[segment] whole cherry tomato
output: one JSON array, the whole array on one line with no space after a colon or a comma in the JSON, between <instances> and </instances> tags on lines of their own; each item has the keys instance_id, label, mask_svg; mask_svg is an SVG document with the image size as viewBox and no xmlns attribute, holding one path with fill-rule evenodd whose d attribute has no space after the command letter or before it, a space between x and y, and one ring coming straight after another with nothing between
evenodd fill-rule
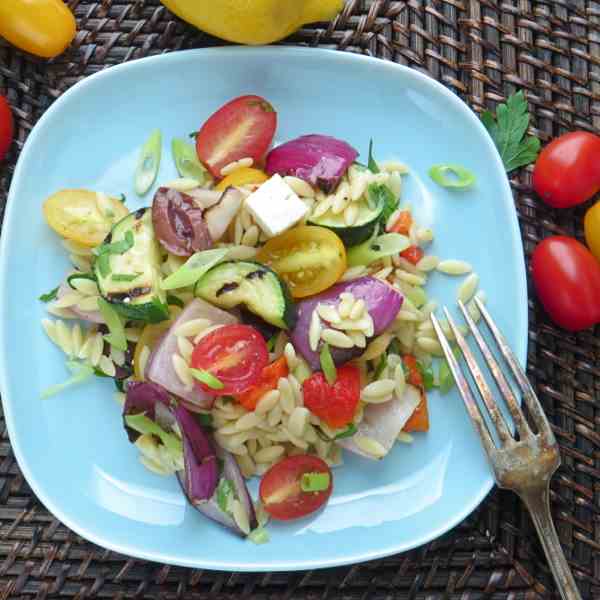
<instances>
[{"instance_id":1,"label":"whole cherry tomato","mask_svg":"<svg viewBox=\"0 0 600 600\"><path fill-rule=\"evenodd\" d=\"M557 325L571 331L578 331L592 326L600 322L600 263L585 246L573 238L562 236L553 236L545 239L536 247L532 257L533 279L538 296L548 314Z\"/></svg>"},{"instance_id":2,"label":"whole cherry tomato","mask_svg":"<svg viewBox=\"0 0 600 600\"><path fill-rule=\"evenodd\" d=\"M13 135L13 117L8 102L4 97L0 95L0 161L3 160L7 153L11 143Z\"/></svg>"},{"instance_id":3,"label":"whole cherry tomato","mask_svg":"<svg viewBox=\"0 0 600 600\"><path fill-rule=\"evenodd\" d=\"M600 191L600 137L591 133L583 131L577 131L565 134L554 140L543 149L536 162L533 175L533 183L535 190L542 200L551 206L557 208L565 208L577 205L587 200Z\"/></svg>"}]
</instances>

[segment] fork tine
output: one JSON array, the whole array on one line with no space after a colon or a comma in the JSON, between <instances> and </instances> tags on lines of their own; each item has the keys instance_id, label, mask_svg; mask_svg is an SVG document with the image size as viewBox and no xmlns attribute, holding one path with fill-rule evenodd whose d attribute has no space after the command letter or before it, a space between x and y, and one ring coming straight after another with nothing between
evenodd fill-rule
<instances>
[{"instance_id":1,"label":"fork tine","mask_svg":"<svg viewBox=\"0 0 600 600\"><path fill-rule=\"evenodd\" d=\"M506 422L495 401L492 392L487 384L484 376L480 369L474 356L446 307L444 307L444 311L449 324L453 332L482 398L488 410L491 419L495 425L500 439L503 444L513 437L512 436L507 426Z\"/></svg>"},{"instance_id":2,"label":"fork tine","mask_svg":"<svg viewBox=\"0 0 600 600\"><path fill-rule=\"evenodd\" d=\"M465 404L468 413L476 430L480 437L486 453L491 461L494 461L497 451L495 444L490 434L486 423L483 418L480 409L471 392L469 384L464 376L456 358L444 333L436 316L432 313L430 317L449 366L457 386Z\"/></svg>"},{"instance_id":3,"label":"fork tine","mask_svg":"<svg viewBox=\"0 0 600 600\"><path fill-rule=\"evenodd\" d=\"M525 419L512 390L495 358L470 314L463 302L459 300L458 303L461 311L494 378L505 400L517 428L521 439L531 435L531 430Z\"/></svg>"},{"instance_id":4,"label":"fork tine","mask_svg":"<svg viewBox=\"0 0 600 600\"><path fill-rule=\"evenodd\" d=\"M484 305L478 298L474 298L475 302L481 313L501 352L521 390L523 395L523 399L529 410L532 420L536 425L540 433L546 436L549 443L554 445L556 442L554 434L537 396L527 377L503 335L500 331Z\"/></svg>"}]
</instances>

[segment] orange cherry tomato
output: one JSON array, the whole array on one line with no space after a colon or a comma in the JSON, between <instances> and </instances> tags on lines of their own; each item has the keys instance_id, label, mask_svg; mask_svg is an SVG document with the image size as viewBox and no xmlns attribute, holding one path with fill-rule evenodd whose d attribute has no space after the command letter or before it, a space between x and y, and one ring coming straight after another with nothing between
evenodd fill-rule
<instances>
[{"instance_id":1,"label":"orange cherry tomato","mask_svg":"<svg viewBox=\"0 0 600 600\"><path fill-rule=\"evenodd\" d=\"M261 170L253 168L240 168L231 173L222 180L219 183L214 189L218 191L225 191L230 186L240 186L252 184L261 184L265 182L269 179L269 176Z\"/></svg>"},{"instance_id":2,"label":"orange cherry tomato","mask_svg":"<svg viewBox=\"0 0 600 600\"><path fill-rule=\"evenodd\" d=\"M585 237L587 245L595 257L600 261L600 200L587 210L584 220Z\"/></svg>"},{"instance_id":3,"label":"orange cherry tomato","mask_svg":"<svg viewBox=\"0 0 600 600\"><path fill-rule=\"evenodd\" d=\"M408 248L399 254L404 258L410 262L415 265L422 259L424 255L424 251L420 247L413 245Z\"/></svg>"},{"instance_id":4,"label":"orange cherry tomato","mask_svg":"<svg viewBox=\"0 0 600 600\"><path fill-rule=\"evenodd\" d=\"M32 54L45 58L52 58L62 53L72 41L76 33L76 22L72 12L61 0L1 0L0 5L0 35L15 46Z\"/></svg>"},{"instance_id":5,"label":"orange cherry tomato","mask_svg":"<svg viewBox=\"0 0 600 600\"><path fill-rule=\"evenodd\" d=\"M237 401L249 411L254 411L259 401L263 395L272 390L277 389L279 380L288 376L288 367L286 357L282 357L264 368L259 380L249 389L245 392L234 396Z\"/></svg>"},{"instance_id":6,"label":"orange cherry tomato","mask_svg":"<svg viewBox=\"0 0 600 600\"><path fill-rule=\"evenodd\" d=\"M327 289L337 282L346 269L346 250L340 238L330 230L320 226L301 226L290 230L268 241L257 255L258 262L267 265L286 281L294 298L301 298L314 295Z\"/></svg>"}]
</instances>

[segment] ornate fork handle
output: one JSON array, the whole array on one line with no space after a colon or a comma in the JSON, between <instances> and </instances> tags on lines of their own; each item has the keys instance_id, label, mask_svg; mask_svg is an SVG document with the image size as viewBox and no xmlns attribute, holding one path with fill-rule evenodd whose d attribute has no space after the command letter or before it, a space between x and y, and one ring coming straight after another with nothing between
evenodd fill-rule
<instances>
[{"instance_id":1,"label":"ornate fork handle","mask_svg":"<svg viewBox=\"0 0 600 600\"><path fill-rule=\"evenodd\" d=\"M519 493L531 516L539 536L541 543L561 596L565 600L582 600L569 566L565 557L551 516L549 498L549 483L540 488L532 488Z\"/></svg>"}]
</instances>

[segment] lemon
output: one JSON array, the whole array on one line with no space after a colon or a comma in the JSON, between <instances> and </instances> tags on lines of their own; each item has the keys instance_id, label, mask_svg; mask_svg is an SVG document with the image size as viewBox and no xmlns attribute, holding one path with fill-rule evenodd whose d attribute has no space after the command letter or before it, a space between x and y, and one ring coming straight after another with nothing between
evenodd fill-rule
<instances>
[{"instance_id":1,"label":"lemon","mask_svg":"<svg viewBox=\"0 0 600 600\"><path fill-rule=\"evenodd\" d=\"M201 0L161 0L166 7L181 18L202 30L215 36L237 43L252 45L259 45L271 43L287 37L305 24L318 21L327 21L333 19L343 7L344 0L212 0L208 2Z\"/></svg>"}]
</instances>

